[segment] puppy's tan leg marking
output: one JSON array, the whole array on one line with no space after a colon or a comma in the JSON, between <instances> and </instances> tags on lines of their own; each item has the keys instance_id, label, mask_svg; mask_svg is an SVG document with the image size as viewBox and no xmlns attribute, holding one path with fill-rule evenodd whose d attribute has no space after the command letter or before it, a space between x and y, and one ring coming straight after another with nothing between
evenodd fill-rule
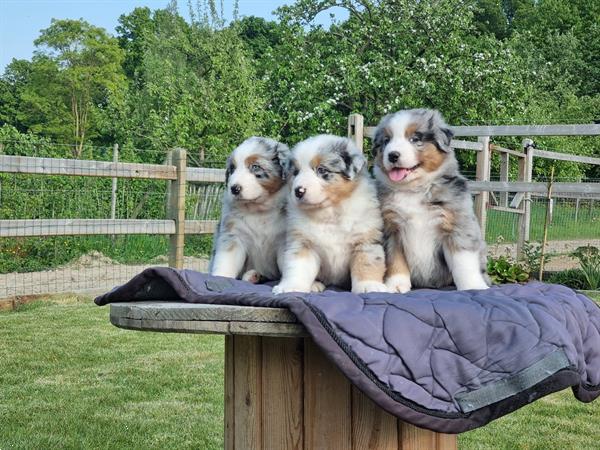
<instances>
[{"instance_id":1,"label":"puppy's tan leg marking","mask_svg":"<svg viewBox=\"0 0 600 450\"><path fill-rule=\"evenodd\" d=\"M385 274L385 257L383 248L379 243L365 242L357 245L352 252L351 267L352 292L356 293L377 292L384 292L388 290L383 283L383 278Z\"/></svg>"},{"instance_id":2,"label":"puppy's tan leg marking","mask_svg":"<svg viewBox=\"0 0 600 450\"><path fill-rule=\"evenodd\" d=\"M400 245L398 245L396 236L391 236L386 244L386 260L387 268L385 280L385 284L391 292L397 292L404 293L411 290L410 271L406 259Z\"/></svg>"},{"instance_id":3,"label":"puppy's tan leg marking","mask_svg":"<svg viewBox=\"0 0 600 450\"><path fill-rule=\"evenodd\" d=\"M441 222L440 227L443 232L448 233L452 233L456 225L456 216L454 211L446 208L442 208L441 213Z\"/></svg>"}]
</instances>

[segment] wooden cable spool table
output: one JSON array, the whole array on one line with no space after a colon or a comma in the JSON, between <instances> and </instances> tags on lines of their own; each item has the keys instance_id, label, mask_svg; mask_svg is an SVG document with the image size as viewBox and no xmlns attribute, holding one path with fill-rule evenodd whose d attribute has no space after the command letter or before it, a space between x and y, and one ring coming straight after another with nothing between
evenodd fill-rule
<instances>
[{"instance_id":1,"label":"wooden cable spool table","mask_svg":"<svg viewBox=\"0 0 600 450\"><path fill-rule=\"evenodd\" d=\"M110 305L110 321L117 327L135 330L190 333L213 333L225 335L225 449L328 449L403 449L456 449L456 436L432 432L403 422L381 409L357 389L325 356L308 335L305 329L288 309L146 301L142 302L114 303Z\"/></svg>"}]
</instances>

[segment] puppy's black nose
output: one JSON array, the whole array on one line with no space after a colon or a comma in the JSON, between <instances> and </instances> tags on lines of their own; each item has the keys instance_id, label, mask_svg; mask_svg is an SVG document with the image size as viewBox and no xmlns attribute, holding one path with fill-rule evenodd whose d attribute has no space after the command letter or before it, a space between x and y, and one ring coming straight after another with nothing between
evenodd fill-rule
<instances>
[{"instance_id":1,"label":"puppy's black nose","mask_svg":"<svg viewBox=\"0 0 600 450\"><path fill-rule=\"evenodd\" d=\"M303 187L296 187L294 193L295 191L295 196L299 199L301 199L304 195L306 191L307 190Z\"/></svg>"},{"instance_id":2,"label":"puppy's black nose","mask_svg":"<svg viewBox=\"0 0 600 450\"><path fill-rule=\"evenodd\" d=\"M393 151L395 152L391 152L388 154L388 158L389 162L394 163L398 161L400 155L398 154L400 153Z\"/></svg>"},{"instance_id":3,"label":"puppy's black nose","mask_svg":"<svg viewBox=\"0 0 600 450\"><path fill-rule=\"evenodd\" d=\"M233 184L230 188L230 190L232 194L237 196L241 192L242 188L239 184Z\"/></svg>"}]
</instances>

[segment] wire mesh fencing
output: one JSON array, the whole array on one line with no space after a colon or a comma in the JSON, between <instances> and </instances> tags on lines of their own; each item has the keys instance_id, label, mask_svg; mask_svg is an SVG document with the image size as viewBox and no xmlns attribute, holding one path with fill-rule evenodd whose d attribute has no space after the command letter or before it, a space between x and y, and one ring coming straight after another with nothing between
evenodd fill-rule
<instances>
[{"instance_id":1,"label":"wire mesh fencing","mask_svg":"<svg viewBox=\"0 0 600 450\"><path fill-rule=\"evenodd\" d=\"M187 170L182 174L172 165L167 152L126 151L115 157L116 146L88 148L83 156L97 159L76 159L72 147L40 143L2 141L0 156L0 299L66 292L103 291L123 283L147 267L168 265L177 222L175 206L183 211L187 241L182 251L183 267L206 271L211 247L211 236L220 213L223 171L183 166ZM173 197L179 196L174 187L182 177L197 180L185 183L179 204L175 204Z\"/></svg>"},{"instance_id":2,"label":"wire mesh fencing","mask_svg":"<svg viewBox=\"0 0 600 450\"><path fill-rule=\"evenodd\" d=\"M144 150L114 146L80 148L58 145L30 136L19 140L0 140L0 299L67 292L104 291L124 282L147 267L169 265L203 271L207 270L212 244L212 236L220 216L224 182L225 158L205 158L203 152L187 152L185 161L175 161L173 152ZM600 196L581 194L576 196L554 195L550 201L542 194L531 194L529 199L524 199L522 193L490 192L485 234L491 253L509 253L516 257L517 244L521 231L519 209L525 201L530 205L529 241L541 242L547 209L551 209L548 231L548 252L565 254L585 244L600 246ZM469 179L475 178L475 173L467 173ZM584 180L595 184L600 180Z\"/></svg>"}]
</instances>

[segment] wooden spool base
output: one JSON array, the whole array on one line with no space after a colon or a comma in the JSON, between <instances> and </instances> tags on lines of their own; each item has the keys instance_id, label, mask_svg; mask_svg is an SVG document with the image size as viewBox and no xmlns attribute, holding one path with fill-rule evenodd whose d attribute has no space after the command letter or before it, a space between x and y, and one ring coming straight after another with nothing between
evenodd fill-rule
<instances>
[{"instance_id":1,"label":"wooden spool base","mask_svg":"<svg viewBox=\"0 0 600 450\"><path fill-rule=\"evenodd\" d=\"M225 390L225 448L229 450L254 449L320 449L335 450L361 449L444 450L456 449L456 436L432 432L400 421L377 406L349 382L315 345L310 338L287 338L233 335L227 335L226 339Z\"/></svg>"},{"instance_id":2,"label":"wooden spool base","mask_svg":"<svg viewBox=\"0 0 600 450\"><path fill-rule=\"evenodd\" d=\"M313 450L455 450L457 436L437 433L407 424L382 410L350 383L324 355L308 335L306 330L288 309L168 302L127 302L110 304L110 318L112 323L120 328L166 332L225 334L225 448L239 450L265 449L280 450L294 449Z\"/></svg>"}]
</instances>

